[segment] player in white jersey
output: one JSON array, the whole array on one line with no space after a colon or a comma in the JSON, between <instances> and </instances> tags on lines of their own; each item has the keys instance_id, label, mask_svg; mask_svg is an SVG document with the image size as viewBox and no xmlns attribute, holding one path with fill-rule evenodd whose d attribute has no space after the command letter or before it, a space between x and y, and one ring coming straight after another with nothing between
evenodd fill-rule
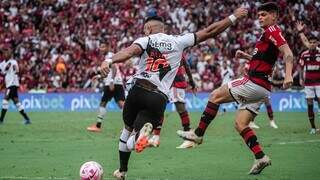
<instances>
[{"instance_id":1,"label":"player in white jersey","mask_svg":"<svg viewBox=\"0 0 320 180\"><path fill-rule=\"evenodd\" d=\"M5 80L6 90L4 97L2 101L2 107L0 119L0 123L1 125L4 121L5 116L9 105L9 100L12 100L16 106L21 115L23 116L24 120L24 124L31 124L31 122L29 118L25 112L23 106L19 101L18 97L19 81L18 72L19 74L19 68L16 60L12 58L11 52L10 49L3 49L2 52L4 56L5 59L0 65L1 74L5 76Z\"/></svg>"},{"instance_id":2,"label":"player in white jersey","mask_svg":"<svg viewBox=\"0 0 320 180\"><path fill-rule=\"evenodd\" d=\"M136 56L140 56L137 73L133 78L134 84L130 90L126 99L123 111L123 118L125 125L120 136L119 148L120 166L114 173L115 179L124 179L128 168L128 163L131 151L142 152L145 148L149 146L148 142L153 128L158 126L160 120L164 115L165 108L168 101L168 96L170 88L178 70L184 49L191 47L210 38L214 37L221 33L235 22L237 18L241 18L247 15L247 10L243 8L238 8L234 14L218 22L212 24L206 28L195 33L189 33L182 35L175 36L165 34L164 25L162 18L157 16L147 18L144 25L144 32L146 36L135 40L132 45L120 51L113 56L112 61L104 61L101 66L102 75L106 76L109 71L109 65L115 63L126 61L132 57Z\"/></svg>"},{"instance_id":3,"label":"player in white jersey","mask_svg":"<svg viewBox=\"0 0 320 180\"><path fill-rule=\"evenodd\" d=\"M123 107L125 99L125 95L123 85L123 80L122 75L120 71L119 66L120 65L117 64L113 65L111 70L107 76L107 77L103 79L104 84L103 93L102 97L100 101L100 104L96 121L98 121L96 123L88 127L87 128L88 131L93 132L101 132L102 128L101 129L102 122L106 113L106 106L109 101L113 98L114 98L120 109L123 109ZM105 58L107 59L111 59L113 54L114 53L108 52ZM102 44L101 48L101 52L106 50L105 45L106 44ZM101 75L97 75L97 77L99 76Z\"/></svg>"}]
</instances>

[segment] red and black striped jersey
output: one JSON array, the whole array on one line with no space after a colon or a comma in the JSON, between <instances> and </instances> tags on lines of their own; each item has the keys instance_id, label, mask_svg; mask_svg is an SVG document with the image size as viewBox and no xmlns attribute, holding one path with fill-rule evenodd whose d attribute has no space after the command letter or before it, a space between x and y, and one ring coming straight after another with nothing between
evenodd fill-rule
<instances>
[{"instance_id":1,"label":"red and black striped jersey","mask_svg":"<svg viewBox=\"0 0 320 180\"><path fill-rule=\"evenodd\" d=\"M253 55L252 60L251 58L248 74L250 80L259 85L269 90L271 90L271 82L267 79L271 76L273 67L278 57L279 53L279 47L287 43L284 37L282 36L280 27L278 25L274 25L272 26L267 27L269 28L265 28L263 33L259 40L257 41Z\"/></svg>"},{"instance_id":2,"label":"red and black striped jersey","mask_svg":"<svg viewBox=\"0 0 320 180\"><path fill-rule=\"evenodd\" d=\"M182 61L185 61L185 58L183 54L181 61L181 62L176 75L174 79L173 84L172 86L176 88L184 89L187 88L188 84L185 77L186 72L184 67Z\"/></svg>"},{"instance_id":3,"label":"red and black striped jersey","mask_svg":"<svg viewBox=\"0 0 320 180\"><path fill-rule=\"evenodd\" d=\"M320 85L320 50L316 49L312 51L308 50L305 51L301 54L299 62L300 66L303 67L305 75L305 83L304 81L305 86L315 86Z\"/></svg>"}]
</instances>

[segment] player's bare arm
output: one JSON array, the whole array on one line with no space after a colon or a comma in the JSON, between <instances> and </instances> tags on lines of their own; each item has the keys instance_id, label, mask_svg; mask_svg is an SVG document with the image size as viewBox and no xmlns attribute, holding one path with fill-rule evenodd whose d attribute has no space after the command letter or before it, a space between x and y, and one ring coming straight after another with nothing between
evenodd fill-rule
<instances>
[{"instance_id":1,"label":"player's bare arm","mask_svg":"<svg viewBox=\"0 0 320 180\"><path fill-rule=\"evenodd\" d=\"M290 88L293 82L292 74L293 64L293 54L291 50L288 45L289 44L285 44L281 46L280 45L279 49L282 54L283 52L283 58L285 62L285 76L283 84L283 88L285 89Z\"/></svg>"},{"instance_id":2,"label":"player's bare arm","mask_svg":"<svg viewBox=\"0 0 320 180\"><path fill-rule=\"evenodd\" d=\"M235 56L237 58L243 58L241 59L251 60L252 59L252 55L249 54L241 50L237 50Z\"/></svg>"},{"instance_id":3,"label":"player's bare arm","mask_svg":"<svg viewBox=\"0 0 320 180\"><path fill-rule=\"evenodd\" d=\"M195 93L196 92L196 88L195 83L192 77L192 73L191 72L190 67L186 61L184 60L183 59L182 63L185 69L186 73L188 77L189 83L191 87L193 92Z\"/></svg>"},{"instance_id":4,"label":"player's bare arm","mask_svg":"<svg viewBox=\"0 0 320 180\"><path fill-rule=\"evenodd\" d=\"M128 47L124 49L123 49L118 52L112 57L112 61L103 61L100 67L101 67L101 75L104 77L106 77L110 70L110 65L116 63L124 62L128 60L132 57L137 56L139 56L143 51L140 46L136 44L133 44Z\"/></svg>"},{"instance_id":5,"label":"player's bare arm","mask_svg":"<svg viewBox=\"0 0 320 180\"><path fill-rule=\"evenodd\" d=\"M295 25L296 25L296 29L298 30L298 34L301 40L305 47L306 46L308 49L310 46L310 44L307 38L303 32L303 30L305 26L306 25L301 22L301 21L297 21Z\"/></svg>"},{"instance_id":6,"label":"player's bare arm","mask_svg":"<svg viewBox=\"0 0 320 180\"><path fill-rule=\"evenodd\" d=\"M249 11L245 8L239 8L235 10L233 14L228 17L227 17L220 21L216 22L212 24L206 28L197 32L196 33L196 43L199 43L208 39L216 36L225 30L229 27L239 19L243 18L243 17L247 16L248 12Z\"/></svg>"}]
</instances>

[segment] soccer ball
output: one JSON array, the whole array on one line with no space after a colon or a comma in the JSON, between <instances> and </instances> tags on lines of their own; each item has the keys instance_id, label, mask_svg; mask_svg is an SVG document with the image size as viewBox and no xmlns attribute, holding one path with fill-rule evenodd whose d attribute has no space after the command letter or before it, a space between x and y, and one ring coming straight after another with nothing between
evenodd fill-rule
<instances>
[{"instance_id":1,"label":"soccer ball","mask_svg":"<svg viewBox=\"0 0 320 180\"><path fill-rule=\"evenodd\" d=\"M85 162L80 168L80 176L81 180L102 180L103 178L103 170L102 166L98 163L94 161L88 161L90 162Z\"/></svg>"}]
</instances>

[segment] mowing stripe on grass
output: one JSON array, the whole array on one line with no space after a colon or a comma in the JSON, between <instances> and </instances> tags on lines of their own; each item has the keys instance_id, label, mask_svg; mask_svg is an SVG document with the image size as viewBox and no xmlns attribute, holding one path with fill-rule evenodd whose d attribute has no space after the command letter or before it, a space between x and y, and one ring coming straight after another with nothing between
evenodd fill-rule
<instances>
[{"instance_id":1,"label":"mowing stripe on grass","mask_svg":"<svg viewBox=\"0 0 320 180\"><path fill-rule=\"evenodd\" d=\"M315 143L320 142L320 140L307 140L303 141L296 141L286 142L282 142L278 143L279 145L294 144L298 144L311 143Z\"/></svg>"}]
</instances>

